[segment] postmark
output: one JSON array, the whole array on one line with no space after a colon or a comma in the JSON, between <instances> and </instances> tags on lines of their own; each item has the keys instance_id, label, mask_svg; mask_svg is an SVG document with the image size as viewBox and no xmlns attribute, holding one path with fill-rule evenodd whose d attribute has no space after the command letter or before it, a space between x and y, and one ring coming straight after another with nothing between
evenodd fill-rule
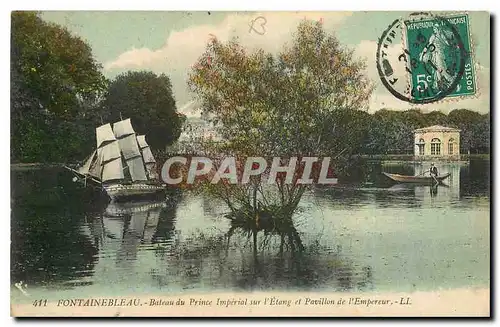
<instances>
[{"instance_id":1,"label":"postmark","mask_svg":"<svg viewBox=\"0 0 500 327\"><path fill-rule=\"evenodd\" d=\"M435 102L448 97L474 95L476 91L476 86L474 74L469 33L468 16L464 14L444 17L432 15L427 13L413 13L406 19L399 19L392 22L379 39L377 51L377 69L382 82L389 92L402 101L417 104L423 104Z\"/></svg>"}]
</instances>

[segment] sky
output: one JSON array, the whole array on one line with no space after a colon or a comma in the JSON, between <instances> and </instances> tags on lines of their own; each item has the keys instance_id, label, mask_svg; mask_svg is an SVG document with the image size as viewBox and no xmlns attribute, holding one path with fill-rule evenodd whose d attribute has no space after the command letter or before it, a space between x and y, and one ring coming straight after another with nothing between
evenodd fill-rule
<instances>
[{"instance_id":1,"label":"sky","mask_svg":"<svg viewBox=\"0 0 500 327\"><path fill-rule=\"evenodd\" d=\"M205 12L113 11L77 11L69 12L59 11L55 12L42 12L43 19L65 26L73 33L81 37L92 47L95 58L103 65L103 73L109 79L129 70L150 70L158 74L165 73L171 78L177 109L191 116L190 104L194 96L188 90L186 81L189 70L203 52L211 34L223 41L236 37L245 46L250 49L262 48L276 54L283 46L291 41L292 34L302 19L322 20L325 31L335 34L341 43L355 50L355 56L366 59L366 74L373 81L375 88L369 103L369 112L387 108L402 110L418 108L425 112L437 110L447 113L452 110L464 108L488 114L490 105L490 18L487 12L469 12L470 28L478 91L474 97L447 99L424 105L413 105L395 98L382 84L376 70L376 59L377 41L391 22L398 18L408 16L406 12L219 12ZM250 30L250 23L259 16L266 17L265 33L261 35Z\"/></svg>"}]
</instances>

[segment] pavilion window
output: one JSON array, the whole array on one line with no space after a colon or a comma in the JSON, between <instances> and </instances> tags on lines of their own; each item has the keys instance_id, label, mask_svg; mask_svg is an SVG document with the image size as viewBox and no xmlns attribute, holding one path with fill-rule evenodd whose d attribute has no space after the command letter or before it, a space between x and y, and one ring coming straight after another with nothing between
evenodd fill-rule
<instances>
[{"instance_id":1,"label":"pavilion window","mask_svg":"<svg viewBox=\"0 0 500 327\"><path fill-rule=\"evenodd\" d=\"M419 141L418 146L419 151L419 155L425 155L425 143L424 139L421 138Z\"/></svg>"},{"instance_id":2,"label":"pavilion window","mask_svg":"<svg viewBox=\"0 0 500 327\"><path fill-rule=\"evenodd\" d=\"M440 155L441 153L441 141L437 138L435 138L431 140L431 155Z\"/></svg>"},{"instance_id":3,"label":"pavilion window","mask_svg":"<svg viewBox=\"0 0 500 327\"><path fill-rule=\"evenodd\" d=\"M448 153L449 155L453 155L454 153L455 144L455 140L452 138L451 138L448 143Z\"/></svg>"}]
</instances>

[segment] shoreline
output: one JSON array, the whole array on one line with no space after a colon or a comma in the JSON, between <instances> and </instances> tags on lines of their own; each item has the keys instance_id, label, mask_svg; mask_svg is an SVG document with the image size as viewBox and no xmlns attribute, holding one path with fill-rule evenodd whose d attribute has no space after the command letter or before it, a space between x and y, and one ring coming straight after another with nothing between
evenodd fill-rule
<instances>
[{"instance_id":1,"label":"shoreline","mask_svg":"<svg viewBox=\"0 0 500 327\"><path fill-rule=\"evenodd\" d=\"M11 171L35 170L41 169L56 168L61 168L66 164L62 163L11 163L10 166Z\"/></svg>"},{"instance_id":2,"label":"shoreline","mask_svg":"<svg viewBox=\"0 0 500 327\"><path fill-rule=\"evenodd\" d=\"M414 155L402 155L380 154L375 155L354 155L351 157L362 159L369 161L375 161L385 163L410 163L414 164L431 162L464 164L469 163L470 160L490 160L490 154L473 154L467 155L463 154L460 159L454 160L443 158L415 159ZM56 162L40 163L34 163L11 163L10 166L11 170L24 170L48 168L55 168L62 167L66 165L71 166L76 164L68 164Z\"/></svg>"}]
</instances>

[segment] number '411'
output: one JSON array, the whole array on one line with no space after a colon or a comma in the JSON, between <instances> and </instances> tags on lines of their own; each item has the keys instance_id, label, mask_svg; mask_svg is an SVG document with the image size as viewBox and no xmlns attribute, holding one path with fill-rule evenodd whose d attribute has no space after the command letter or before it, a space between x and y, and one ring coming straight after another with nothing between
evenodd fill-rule
<instances>
[{"instance_id":1,"label":"number '411'","mask_svg":"<svg viewBox=\"0 0 500 327\"><path fill-rule=\"evenodd\" d=\"M36 300L33 302L33 306L37 307L38 306L46 306L47 304L47 300L45 299L39 299L41 300Z\"/></svg>"}]
</instances>

